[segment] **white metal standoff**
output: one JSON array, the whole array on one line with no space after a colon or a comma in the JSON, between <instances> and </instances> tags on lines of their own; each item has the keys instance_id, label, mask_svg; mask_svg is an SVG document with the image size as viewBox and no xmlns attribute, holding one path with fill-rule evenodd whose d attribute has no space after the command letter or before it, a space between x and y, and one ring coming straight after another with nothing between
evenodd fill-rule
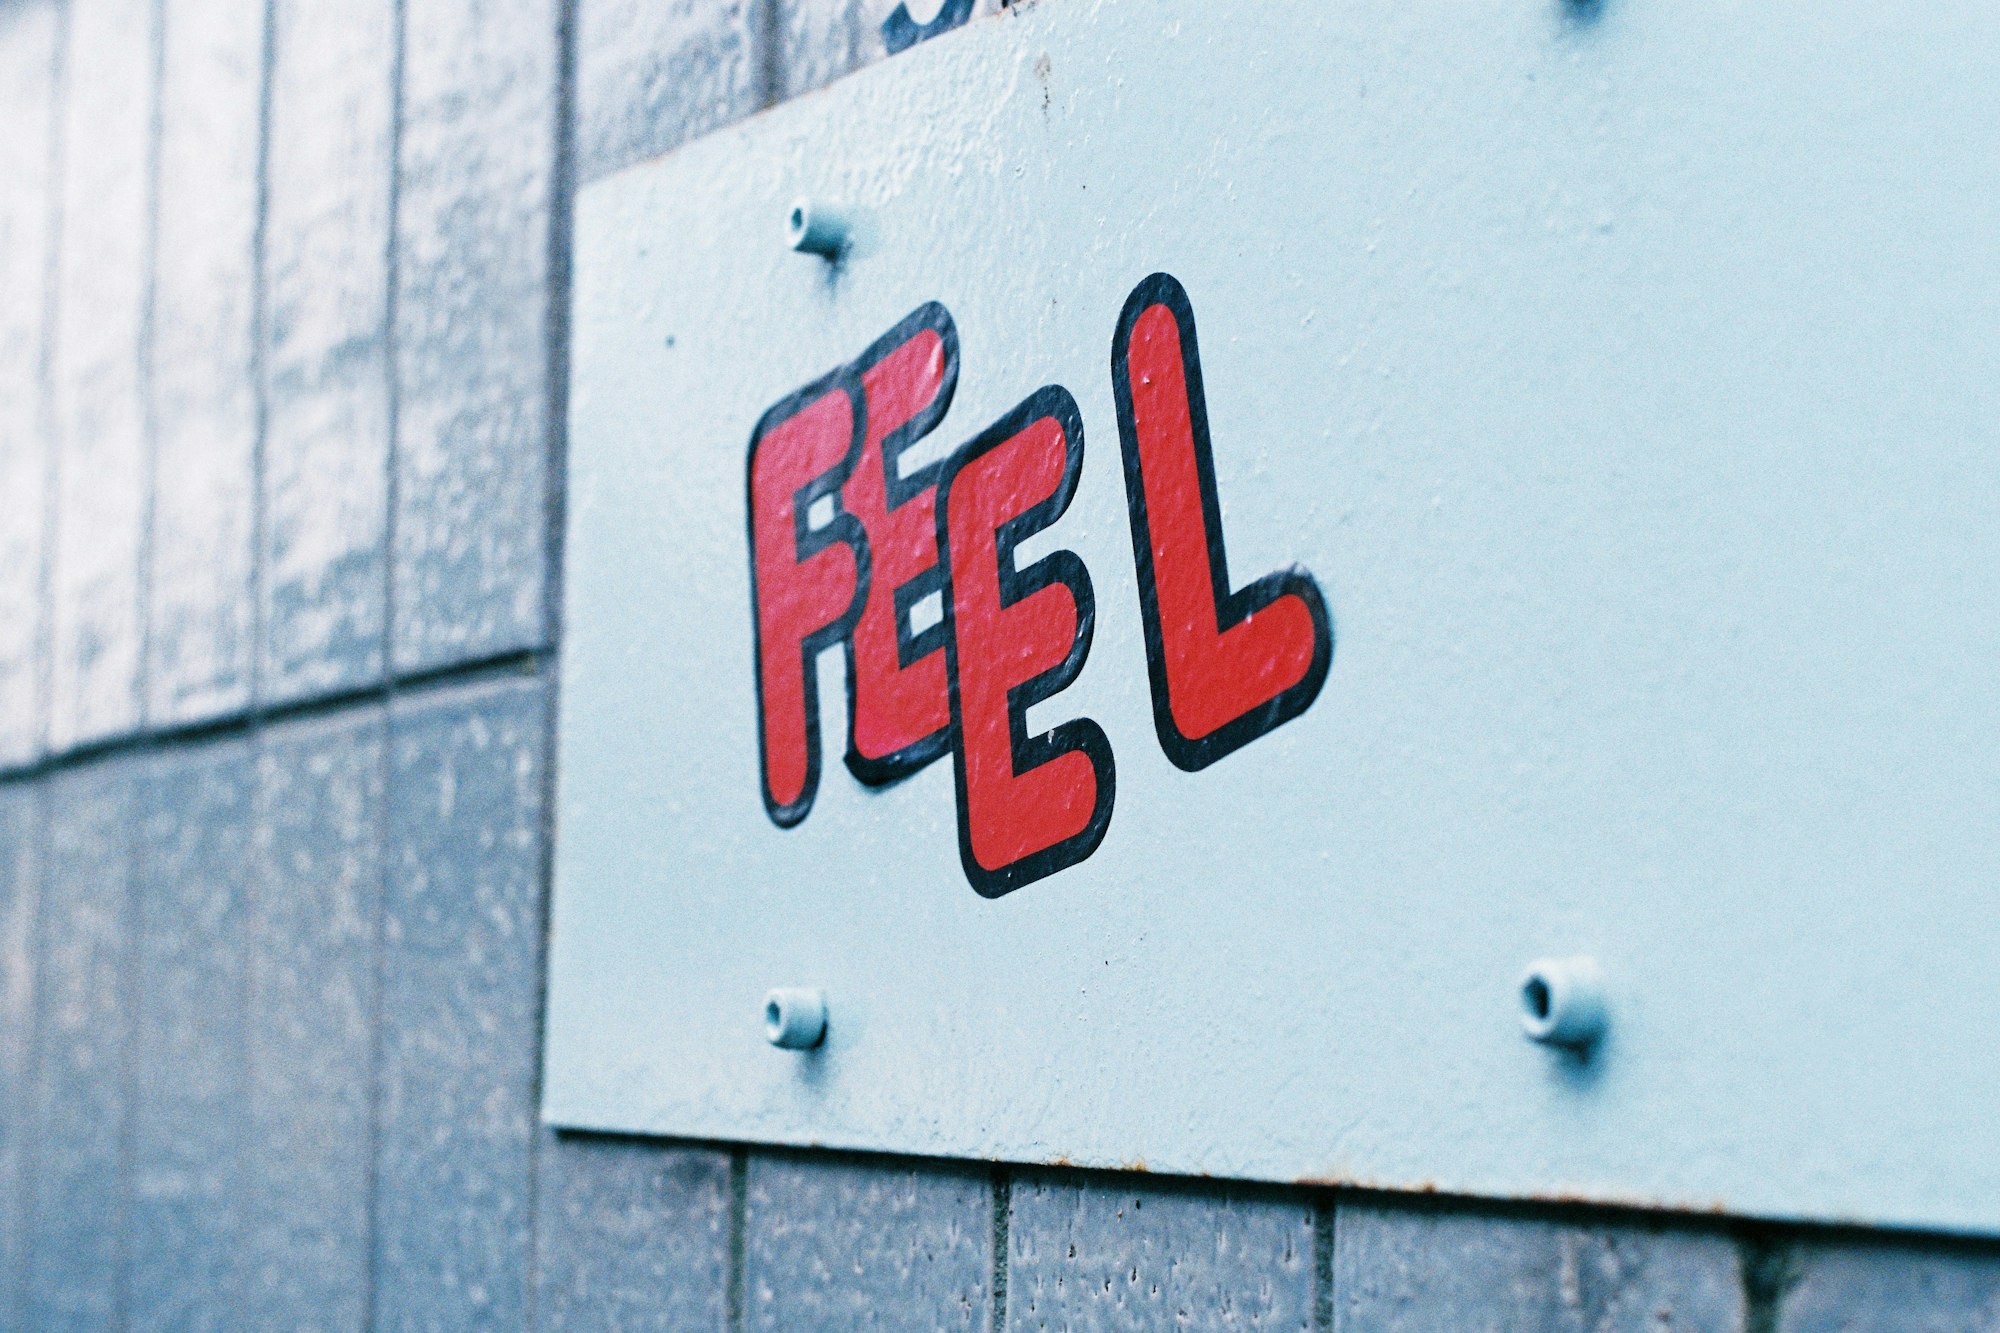
<instances>
[{"instance_id":1,"label":"white metal standoff","mask_svg":"<svg viewBox=\"0 0 2000 1333\"><path fill-rule=\"evenodd\" d=\"M1609 1018L1602 970L1592 957L1579 957L1538 960L1529 967L1521 980L1522 1026L1526 1035L1537 1042L1583 1050L1602 1038Z\"/></svg>"},{"instance_id":2,"label":"white metal standoff","mask_svg":"<svg viewBox=\"0 0 2000 1333\"><path fill-rule=\"evenodd\" d=\"M792 205L786 216L787 243L796 251L815 254L830 260L838 257L846 243L849 230L847 219L839 210L807 198L801 198Z\"/></svg>"},{"instance_id":3,"label":"white metal standoff","mask_svg":"<svg viewBox=\"0 0 2000 1333\"><path fill-rule=\"evenodd\" d=\"M778 988L768 992L764 1007L764 1019L767 1038L773 1045L783 1049L804 1050L816 1047L824 1040L827 1024L827 1009L823 991L804 988Z\"/></svg>"}]
</instances>

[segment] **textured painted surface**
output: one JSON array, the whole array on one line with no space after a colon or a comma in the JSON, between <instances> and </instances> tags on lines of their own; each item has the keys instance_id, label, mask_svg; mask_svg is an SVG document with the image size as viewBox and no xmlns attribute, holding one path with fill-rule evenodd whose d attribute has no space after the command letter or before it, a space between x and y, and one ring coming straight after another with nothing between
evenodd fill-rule
<instances>
[{"instance_id":1,"label":"textured painted surface","mask_svg":"<svg viewBox=\"0 0 2000 1333\"><path fill-rule=\"evenodd\" d=\"M61 133L65 144L90 146L64 155L52 387L57 456L51 616L50 744L58 750L133 728L140 718L139 681L143 629L142 529L149 462L143 350L148 305L155 71L155 7L150 0L76 0L68 9L67 71Z\"/></svg>"},{"instance_id":2,"label":"textured painted surface","mask_svg":"<svg viewBox=\"0 0 2000 1333\"><path fill-rule=\"evenodd\" d=\"M1875 1243L1853 1237L1843 1244L1807 1246L1794 1256L1787 1297L1773 1333L1986 1333L2000 1327L2000 1255L1988 1249L1934 1248Z\"/></svg>"},{"instance_id":3,"label":"textured painted surface","mask_svg":"<svg viewBox=\"0 0 2000 1333\"><path fill-rule=\"evenodd\" d=\"M256 867L250 914L249 1073L245 1272L241 1326L359 1330L368 1305L369 1223L377 1040L383 755L381 711L366 708L336 719L298 724L265 737L258 763Z\"/></svg>"},{"instance_id":4,"label":"textured painted surface","mask_svg":"<svg viewBox=\"0 0 2000 1333\"><path fill-rule=\"evenodd\" d=\"M241 1327L235 1303L243 1208L250 1179L243 1166L249 1127L246 1117L246 937L255 767L250 743L240 738L206 747L168 749L147 763L138 784L132 953L132 1124L130 1140L129 1326L132 1330L217 1331Z\"/></svg>"},{"instance_id":5,"label":"textured painted surface","mask_svg":"<svg viewBox=\"0 0 2000 1333\"><path fill-rule=\"evenodd\" d=\"M1251 1193L1237 1197L1170 1186L1121 1187L1114 1182L1029 1174L1016 1179L1011 1193L1008 1329L1070 1333L1145 1333L1162 1328L1304 1332L1311 1328L1315 1306L1314 1216L1306 1200Z\"/></svg>"},{"instance_id":6,"label":"textured painted surface","mask_svg":"<svg viewBox=\"0 0 2000 1333\"><path fill-rule=\"evenodd\" d=\"M385 545L392 423L388 342L396 9L391 0L332 6L314 0L278 0L274 6L265 256L267 425L263 485L264 607L259 690L266 701L281 701L373 683L383 672L387 585Z\"/></svg>"},{"instance_id":7,"label":"textured painted surface","mask_svg":"<svg viewBox=\"0 0 2000 1333\"><path fill-rule=\"evenodd\" d=\"M393 714L390 730L388 865L383 914L382 1068L377 1195L377 1327L390 1330L525 1327L532 1281L530 1231L535 1077L534 1042L540 987L543 766L546 726L543 688L533 681L438 695Z\"/></svg>"},{"instance_id":8,"label":"textured painted surface","mask_svg":"<svg viewBox=\"0 0 2000 1333\"><path fill-rule=\"evenodd\" d=\"M1746 1318L1737 1248L1726 1235L1637 1226L1608 1220L1598 1223L1554 1221L1520 1215L1488 1216L1445 1209L1346 1202L1336 1212L1333 1273L1334 1333L1424 1333L1444 1327L1469 1333L1655 1333L1668 1329L1697 1333L1743 1333Z\"/></svg>"},{"instance_id":9,"label":"textured painted surface","mask_svg":"<svg viewBox=\"0 0 2000 1333\"><path fill-rule=\"evenodd\" d=\"M871 49L880 58L879 18L870 23L871 12L879 7L885 14L890 7L879 0L774 0L773 28L778 78L775 93L780 101L817 89L868 62Z\"/></svg>"},{"instance_id":10,"label":"textured painted surface","mask_svg":"<svg viewBox=\"0 0 2000 1333\"><path fill-rule=\"evenodd\" d=\"M948 0L849 0L775 0L777 96L785 100L819 88L849 72L887 57L884 21L901 5L912 20L937 36L952 29L936 26ZM1000 0L976 0L968 17L997 13L1003 7Z\"/></svg>"},{"instance_id":11,"label":"textured painted surface","mask_svg":"<svg viewBox=\"0 0 2000 1333\"><path fill-rule=\"evenodd\" d=\"M1012 1253L993 1256L989 1167L750 1149L733 1193L730 1152L705 1146L536 1135L531 1159L520 1138L521 1075L539 1040L522 986L521 926L540 878L522 844L534 825L519 766L546 671L534 685L459 678L379 704L0 783L0 1330L119 1326L106 1311L123 1290L133 1325L277 1328L357 1328L370 1304L383 1325L664 1331L780 1328L983 1329L993 1288L1012 1277L1011 1327L1241 1328L1305 1299L1303 1219L1323 1200L1322 1262L1338 1247L1345 1304L1321 1286L1313 1326L1585 1333L1736 1326L1735 1255L1704 1223L1446 1204L1417 1213L1365 1197L1034 1171L1012 1173ZM392 53L385 2L333 15L283 1L313 87L288 87L292 178L274 201L308 331L286 384L308 412L346 392L316 351L379 270L387 249L385 120ZM0 766L34 741L42 460L34 429L48 138L54 11L31 0L0 0L0 377ZM185 71L241 47L255 6L165 0L163 153L202 153L189 116L212 129L214 162L186 161L214 198L162 179L155 351L160 457L232 413L231 291L201 292L233 262L241 67L224 65L207 89ZM638 71L595 116L666 145L756 105L704 93L737 85L799 91L875 58L877 3L784 3L767 70L744 62L745 14L729 5L628 6L626 36L605 37L617 9L579 0L600 34L597 65ZM1786 1333L1991 1333L1995 1248L1764 1228L1757 1234L1782 1259L1749 1327ZM251 476L211 457L210 499L157 478L148 703L160 722L226 708L228 651L232 535ZM465 55L412 51L411 137L467 153L461 198L442 179L405 179L405 190L506 246L534 223L502 196L539 143L480 144L519 131L540 85L459 112L444 88L532 49L533 34L485 27L471 39L420 0L405 7L422 41L475 41ZM412 556L474 653L502 614L492 571L518 569L519 510L477 502L453 519L474 561ZM387 501L322 500L294 455L288 485L318 553L366 550ZM1620 97L1646 92L1646 77L1604 61L1632 7L1611 5L1537 79L1575 77ZM302 600L290 697L363 679L332 646L336 602ZM968 344L966 422L1007 405L1016 383L984 385L1002 343ZM1025 87L1045 54L1052 111L1066 91L1067 41L1055 30L1023 52ZM453 453L438 462L441 495L512 484ZM513 289L493 302L437 303L453 319L513 324ZM435 646L459 631L402 608L395 640ZM262 1077L233 1107L222 1089L254 1039ZM333 360L352 352L384 384L388 366L366 337L335 333ZM161 326L174 304L218 324L212 342ZM338 452L362 437L322 421L293 437ZM213 556L213 599L169 570ZM476 251L461 272L500 289L491 252ZM1085 0L1046 0L1036 12L1088 22ZM1574 126L1597 135L1609 105L1580 100ZM334 480L388 467L377 432L373 463L337 462ZM1562 217L1565 199L1522 194L1519 207ZM928 1074L898 1089L913 1106L934 1104ZM255 962L261 980L232 1011L224 999ZM1400 91L1392 80L1351 105L1356 117ZM1369 201L1395 226L1399 180ZM1899 115L1885 101L1855 111L1880 128ZM536 1250L524 1256L520 1217L532 1198ZM542 463L495 443L524 480ZM242 1246L233 1275L219 1250L234 1228ZM1313 271L1365 262L1331 249ZM321 586L300 554L294 590ZM411 146L405 166L450 172ZM248 786L261 787L245 855ZM136 535L97 533L137 558ZM46 870L51 912L32 911ZM1092 450L1114 443L1092 416ZM1907 340L1889 320L1885 356Z\"/></svg>"},{"instance_id":12,"label":"textured painted surface","mask_svg":"<svg viewBox=\"0 0 2000 1333\"><path fill-rule=\"evenodd\" d=\"M961 1170L777 1155L752 1157L748 1165L745 1222L745 1328L776 1333L807 1328L824 1333L864 1333L909 1327L911 1312L922 1311L927 1330L985 1331L990 1325L993 1220L991 1172L975 1167Z\"/></svg>"},{"instance_id":13,"label":"textured painted surface","mask_svg":"<svg viewBox=\"0 0 2000 1333\"><path fill-rule=\"evenodd\" d=\"M49 785L47 847L37 930L37 1076L22 1326L45 1333L93 1331L118 1326L124 1317L123 1271L129 1244L125 1144L131 1102L125 1066L132 1031L130 858L134 799L134 762L122 757L66 773Z\"/></svg>"},{"instance_id":14,"label":"textured painted surface","mask_svg":"<svg viewBox=\"0 0 2000 1333\"><path fill-rule=\"evenodd\" d=\"M581 1128L1225 1176L1576 1198L2000 1232L2000 1056L1982 978L2000 954L1983 829L2000 819L2000 706L1986 666L2000 649L1999 385L1982 353L2000 244L1978 203L2000 180L1976 130L2000 117L2000 9L1960 0L1905 28L1798 0L1754 25L1684 7L1609 6L1598 21L1493 3L1472 20L1390 2L1313 8L1049 2L954 33L579 193L547 1114ZM960 866L953 773L943 763L877 791L828 761L809 819L781 829L763 809L744 499L746 442L766 408L862 350L927 299L951 309L963 352L959 391L932 444L941 453L1052 381L1077 396L1087 441L1074 503L1038 548L1076 551L1096 586L1095 636L1079 676L1035 716L1100 724L1118 761L1110 833L1090 860L994 902L976 896ZM1177 275L1193 302L1232 586L1299 564L1318 580L1341 646L1310 710L1199 773L1177 767L1158 741L1111 371L1111 338L1128 293L1157 271ZM1516 979L1533 958L1593 953L1611 978L1611 1038L1584 1067L1521 1040ZM822 986L833 1009L827 1047L808 1061L772 1052L753 1021L769 987ZM782 211L800 193L847 205L854 235L837 265L783 248ZM838 667L823 688L824 753L845 748ZM1756 1022L1715 1022L1716 996Z\"/></svg>"},{"instance_id":15,"label":"textured painted surface","mask_svg":"<svg viewBox=\"0 0 2000 1333\"><path fill-rule=\"evenodd\" d=\"M31 758L41 741L39 665L43 621L42 582L48 458L44 365L53 208L53 158L58 26L55 4L20 3L0 8L0 119L9 129L0 139L0 176L8 185L0 194L0 768Z\"/></svg>"},{"instance_id":16,"label":"textured painted surface","mask_svg":"<svg viewBox=\"0 0 2000 1333\"><path fill-rule=\"evenodd\" d=\"M266 6L262 0L164 0L162 12L156 266L154 271L151 372L154 448L146 691L147 720L156 725L190 722L239 710L249 702L253 656L254 461L258 429L254 263L260 193L261 117Z\"/></svg>"},{"instance_id":17,"label":"textured painted surface","mask_svg":"<svg viewBox=\"0 0 2000 1333\"><path fill-rule=\"evenodd\" d=\"M24 1193L28 1178L25 1167L33 1150L32 1087L35 975L33 949L38 880L39 796L35 788L25 784L0 785L0 1328L18 1327L25 1234Z\"/></svg>"},{"instance_id":18,"label":"textured painted surface","mask_svg":"<svg viewBox=\"0 0 2000 1333\"><path fill-rule=\"evenodd\" d=\"M660 1146L631 1140L543 1135L541 1139L537 1271L541 1326L584 1333L719 1333L728 1326L730 1159L726 1152Z\"/></svg>"},{"instance_id":19,"label":"textured painted surface","mask_svg":"<svg viewBox=\"0 0 2000 1333\"><path fill-rule=\"evenodd\" d=\"M415 0L404 7L407 28L398 230L397 364L399 384L394 532L393 665L398 672L432 668L544 643L550 437L551 310L550 231L557 126L559 5L553 0Z\"/></svg>"},{"instance_id":20,"label":"textured painted surface","mask_svg":"<svg viewBox=\"0 0 2000 1333\"><path fill-rule=\"evenodd\" d=\"M767 101L764 9L758 0L580 0L576 86L578 90L577 169L580 179L593 178L660 154L704 132L749 114Z\"/></svg>"}]
</instances>

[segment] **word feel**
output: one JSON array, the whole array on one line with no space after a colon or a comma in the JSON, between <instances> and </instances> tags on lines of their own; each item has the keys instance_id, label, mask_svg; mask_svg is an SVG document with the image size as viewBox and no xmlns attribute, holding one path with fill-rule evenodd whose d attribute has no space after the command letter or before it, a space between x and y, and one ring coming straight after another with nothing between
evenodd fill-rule
<instances>
[{"instance_id":1,"label":"word feel","mask_svg":"<svg viewBox=\"0 0 2000 1333\"><path fill-rule=\"evenodd\" d=\"M1085 449L1081 413L1067 389L1045 385L945 459L904 474L901 456L942 422L958 382L959 342L949 311L933 302L912 312L855 359L782 399L762 416L751 435L746 473L762 797L771 820L788 829L809 815L822 773L816 657L836 645L845 653L849 773L868 786L893 784L948 754L952 757L960 860L975 891L994 898L1085 860L1100 846L1110 823L1117 781L1112 747L1101 725L1081 716L1031 736L1026 710L1066 689L1088 659L1095 620L1095 588L1080 556L1062 549L1020 568L1017 547L1062 518L1075 491ZM1188 772L1204 768L1307 710L1322 689L1334 638L1325 602L1312 575L1295 565L1231 589L1192 304L1178 280L1157 272L1132 290L1115 328L1111 367L1156 736L1170 762ZM936 595L942 618L918 631L912 609Z\"/></svg>"}]
</instances>

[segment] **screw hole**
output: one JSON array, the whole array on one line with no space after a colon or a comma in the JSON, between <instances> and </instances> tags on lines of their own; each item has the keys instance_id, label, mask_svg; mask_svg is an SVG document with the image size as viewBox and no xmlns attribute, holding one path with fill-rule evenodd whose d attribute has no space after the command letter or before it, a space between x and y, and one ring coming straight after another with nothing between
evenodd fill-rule
<instances>
[{"instance_id":1,"label":"screw hole","mask_svg":"<svg viewBox=\"0 0 2000 1333\"><path fill-rule=\"evenodd\" d=\"M782 1017L780 1007L776 1001L767 1002L765 1010L765 1021L768 1026L775 1028L782 1026Z\"/></svg>"},{"instance_id":2,"label":"screw hole","mask_svg":"<svg viewBox=\"0 0 2000 1333\"><path fill-rule=\"evenodd\" d=\"M800 231L804 229L805 221L804 213L802 208L794 207L790 214L790 227L795 231Z\"/></svg>"},{"instance_id":3,"label":"screw hole","mask_svg":"<svg viewBox=\"0 0 2000 1333\"><path fill-rule=\"evenodd\" d=\"M1538 1021L1547 1020L1550 1011L1551 999L1549 986L1543 978L1538 976L1529 979L1523 986L1523 996L1524 1002L1531 1016Z\"/></svg>"}]
</instances>

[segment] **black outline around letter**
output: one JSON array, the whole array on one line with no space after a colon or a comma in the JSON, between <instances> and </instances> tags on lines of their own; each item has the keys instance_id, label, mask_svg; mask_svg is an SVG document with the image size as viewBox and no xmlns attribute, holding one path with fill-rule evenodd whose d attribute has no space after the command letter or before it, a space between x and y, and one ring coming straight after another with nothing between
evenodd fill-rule
<instances>
[{"instance_id":1,"label":"black outline around letter","mask_svg":"<svg viewBox=\"0 0 2000 1333\"><path fill-rule=\"evenodd\" d=\"M995 533L1001 607L1012 606L1046 586L1061 583L1069 588L1077 608L1077 630L1064 661L1009 690L1007 703L1014 773L1020 775L1071 751L1083 751L1091 762L1098 788L1090 820L1079 833L994 871L981 867L972 852L968 819L959 678L955 612L949 575L945 578L943 607L950 701L955 800L961 861L969 882L982 897L996 898L1085 860L1097 850L1108 829L1115 797L1115 767L1110 743L1100 724L1087 717L1075 718L1037 736L1026 735L1026 709L1066 688L1083 668L1094 634L1095 607L1091 579L1081 559L1072 550L1057 550L1023 570L1014 568L1014 551L1021 541L1055 523L1069 507L1080 473L1084 443L1081 414L1069 391L1054 385L1040 389L946 459L946 471L938 483L937 518L941 569L950 570L948 507L951 484L965 464L995 449L1041 418L1055 417L1063 433L1066 458L1062 477L1054 493L1002 524Z\"/></svg>"},{"instance_id":2,"label":"black outline around letter","mask_svg":"<svg viewBox=\"0 0 2000 1333\"><path fill-rule=\"evenodd\" d=\"M934 401L885 437L881 445L885 488L885 512L891 513L936 484L949 459L940 459L905 477L898 475L901 453L934 430L950 408L956 390L960 365L958 336L950 312L934 300L914 310L850 364L855 398L862 405L857 417L856 462L865 441L868 415L864 387L866 374L926 328L940 335L944 364L940 387ZM949 724L893 754L872 761L854 748L857 689L850 627L846 648L848 676L848 743L844 761L851 774L866 786L883 787L907 778L946 754L950 747ZM898 665L905 669L945 646L942 623L915 635L910 632L910 606L942 585L943 555L941 548L931 572L919 575L892 591L898 636ZM854 614L858 623L866 597Z\"/></svg>"},{"instance_id":3,"label":"black outline around letter","mask_svg":"<svg viewBox=\"0 0 2000 1333\"><path fill-rule=\"evenodd\" d=\"M842 505L842 493L863 451L868 431L865 374L926 328L940 336L944 365L937 396L907 422L883 437L884 509L890 513L935 484L949 459L936 461L906 477L898 475L901 453L938 426L955 395L959 371L959 339L949 310L933 301L915 309L854 359L785 397L765 412L753 430L746 461L745 484L761 795L768 815L781 829L795 826L809 814L820 779L822 745L816 659L829 645L842 644L846 677L848 737L847 768L863 783L877 787L903 779L944 755L950 748L949 724L899 752L872 762L854 751L852 742L857 693L852 631L866 607L873 585L871 553L864 525ZM773 801L769 781L762 677L763 643L756 568L754 470L758 449L768 434L831 392L846 394L850 409L849 442L841 463L795 493L793 508L796 559L803 561L839 541L854 550L857 568L856 595L841 617L802 640L803 700L806 727L807 773L800 798L785 806ZM942 583L942 551L937 566L893 591L897 616L899 665L905 668L945 646L942 624L915 635L909 629L909 606ZM825 526L813 528L809 514L812 504L830 497L834 516Z\"/></svg>"},{"instance_id":4,"label":"black outline around letter","mask_svg":"<svg viewBox=\"0 0 2000 1333\"><path fill-rule=\"evenodd\" d=\"M863 440L861 395L847 380L851 368L844 366L785 397L763 414L753 430L745 465L746 509L753 639L753 665L757 715L760 794L769 817L781 828L794 827L807 816L815 799L821 768L821 744L816 658L827 646L846 639L865 605L870 585L869 549L859 520L841 508L840 492L857 461ZM803 709L805 716L806 776L799 798L785 805L773 800L768 771L767 713L762 692L763 645L756 546L756 503L754 471L758 450L769 433L825 395L844 392L850 405L850 438L842 462L797 491L792 500L797 559L802 561L838 542L848 544L856 559L856 589L843 615L801 640ZM807 511L821 497L830 497L834 516L824 528L812 529ZM852 694L852 663L850 651L848 690Z\"/></svg>"},{"instance_id":5,"label":"black outline around letter","mask_svg":"<svg viewBox=\"0 0 2000 1333\"><path fill-rule=\"evenodd\" d=\"M1304 712L1314 702L1328 674L1334 645L1333 629L1323 597L1311 574L1296 563L1230 592L1222 522L1192 305L1183 286L1172 276L1161 271L1142 280L1128 297L1118 321L1112 347L1112 374L1156 731L1168 760L1184 771L1197 772ZM1162 628L1128 366L1129 343L1138 317L1155 305L1167 307L1177 321L1200 494L1208 563L1220 632L1225 632L1286 595L1298 596L1306 605L1314 628L1314 654L1300 682L1199 739L1183 736L1173 718L1167 678Z\"/></svg>"}]
</instances>

